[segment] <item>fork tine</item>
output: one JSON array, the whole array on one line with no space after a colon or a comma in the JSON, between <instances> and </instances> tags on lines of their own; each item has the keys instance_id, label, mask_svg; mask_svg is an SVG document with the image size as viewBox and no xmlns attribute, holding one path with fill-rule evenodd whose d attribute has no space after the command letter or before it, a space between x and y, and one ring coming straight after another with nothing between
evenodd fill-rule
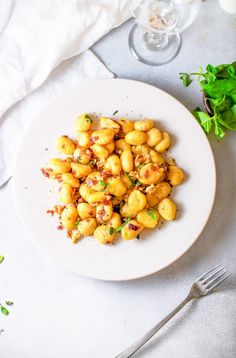
<instances>
[{"instance_id":1,"label":"fork tine","mask_svg":"<svg viewBox=\"0 0 236 358\"><path fill-rule=\"evenodd\" d=\"M229 277L230 275L230 273L227 274L227 272L222 278L213 285L207 289L207 291L208 293L214 289L216 287L223 281Z\"/></svg>"},{"instance_id":2,"label":"fork tine","mask_svg":"<svg viewBox=\"0 0 236 358\"><path fill-rule=\"evenodd\" d=\"M206 276L217 268L221 266L222 265L218 265L209 270L205 272L200 276L196 279L196 281L200 281L206 277L204 276Z\"/></svg>"},{"instance_id":3,"label":"fork tine","mask_svg":"<svg viewBox=\"0 0 236 358\"><path fill-rule=\"evenodd\" d=\"M207 284L208 282L209 281L213 279L219 274L226 270L225 267L220 267L218 270L214 271L209 275L208 275L200 282L203 284Z\"/></svg>"},{"instance_id":4,"label":"fork tine","mask_svg":"<svg viewBox=\"0 0 236 358\"><path fill-rule=\"evenodd\" d=\"M205 287L206 289L213 285L215 283L223 276L226 274L227 274L227 270L223 270L225 271L219 273L218 275L213 277L213 278L206 282Z\"/></svg>"}]
</instances>

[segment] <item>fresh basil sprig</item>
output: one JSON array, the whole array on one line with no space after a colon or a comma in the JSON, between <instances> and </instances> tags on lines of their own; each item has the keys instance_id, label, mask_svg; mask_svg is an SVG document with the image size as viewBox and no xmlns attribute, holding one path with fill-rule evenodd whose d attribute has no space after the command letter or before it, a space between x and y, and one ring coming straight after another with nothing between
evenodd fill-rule
<instances>
[{"instance_id":1,"label":"fresh basil sprig","mask_svg":"<svg viewBox=\"0 0 236 358\"><path fill-rule=\"evenodd\" d=\"M236 130L236 61L231 64L223 64L218 66L207 65L205 74L200 67L200 72L187 74L188 73L180 73L180 78L183 82L183 85L187 87L192 81L191 76L198 76L198 81L204 93L207 102L212 110L212 114L207 113L206 111L202 111L200 108L196 108L193 112L193 114L207 135L213 130L218 140L221 139L225 136L227 130Z\"/></svg>"}]
</instances>

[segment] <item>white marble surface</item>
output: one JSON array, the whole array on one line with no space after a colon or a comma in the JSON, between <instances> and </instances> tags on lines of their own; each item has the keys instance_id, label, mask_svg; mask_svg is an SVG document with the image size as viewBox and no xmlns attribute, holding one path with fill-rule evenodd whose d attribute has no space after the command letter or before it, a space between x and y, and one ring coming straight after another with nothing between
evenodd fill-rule
<instances>
[{"instance_id":1,"label":"white marble surface","mask_svg":"<svg viewBox=\"0 0 236 358\"><path fill-rule=\"evenodd\" d=\"M231 133L219 144L212 136L210 140L214 153L217 167L218 179L216 200L212 215L205 230L195 245L180 259L174 264L160 273L137 281L122 283L102 282L84 278L66 271L42 253L28 237L19 221L13 198L11 181L0 190L0 253L6 257L0 268L0 301L11 300L15 303L8 317L0 315L0 328L4 329L0 336L0 358L65 358L112 358L170 311L184 296L192 280L203 271L219 262L227 264L232 272L232 276L217 292L190 305L138 353L134 357L155 358L232 358L236 356L236 292L235 285L236 223L235 219L236 197L235 181L236 163L236 148L235 133ZM131 78L151 83L169 92L185 104L190 110L201 103L201 97L196 84L185 90L178 79L178 72L196 70L199 65L226 63L230 62L236 58L236 18L221 11L216 0L207 0L203 4L201 13L194 25L183 34L183 45L179 56L170 64L157 68L147 67L135 60L128 51L127 36L132 22L127 23L104 38L95 47L96 53L118 77Z\"/></svg>"}]
</instances>

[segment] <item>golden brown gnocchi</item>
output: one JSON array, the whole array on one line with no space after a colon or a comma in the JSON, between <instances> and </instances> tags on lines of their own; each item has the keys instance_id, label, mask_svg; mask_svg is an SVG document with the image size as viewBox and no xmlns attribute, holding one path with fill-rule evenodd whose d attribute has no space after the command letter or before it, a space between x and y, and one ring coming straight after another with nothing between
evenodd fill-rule
<instances>
[{"instance_id":1,"label":"golden brown gnocchi","mask_svg":"<svg viewBox=\"0 0 236 358\"><path fill-rule=\"evenodd\" d=\"M176 213L176 206L174 202L169 198L164 198L158 205L158 211L162 218L163 218L168 221L171 221L175 219Z\"/></svg>"},{"instance_id":2,"label":"golden brown gnocchi","mask_svg":"<svg viewBox=\"0 0 236 358\"><path fill-rule=\"evenodd\" d=\"M122 237L126 240L131 240L138 236L141 231L142 231L143 227L138 221L134 220L131 220L125 224L122 229L121 232Z\"/></svg>"},{"instance_id":3,"label":"golden brown gnocchi","mask_svg":"<svg viewBox=\"0 0 236 358\"><path fill-rule=\"evenodd\" d=\"M184 172L176 165L174 160L162 155L171 147L171 138L170 134L154 127L154 121L150 119L132 121L126 118L115 119L104 117L98 118L85 113L77 117L75 124L76 139L72 139L65 135L58 137L56 147L59 152L66 156L64 159L58 158L51 159L42 171L45 176L60 181L59 194L59 201L63 204L55 206L60 208L56 212L59 216L60 224L58 228L67 230L67 234L72 243L77 243L83 236L94 235L95 240L102 244L107 244L113 242L117 233L121 233L122 239L131 240L138 237L144 228L155 229L158 225L161 218L167 221L173 221L176 216L176 205L170 197L172 187L181 184L184 179ZM100 126L93 130L94 121Z\"/></svg>"},{"instance_id":4,"label":"golden brown gnocchi","mask_svg":"<svg viewBox=\"0 0 236 358\"><path fill-rule=\"evenodd\" d=\"M181 184L184 179L184 175L183 171L179 167L172 165L168 166L167 177L171 185L173 186Z\"/></svg>"},{"instance_id":5,"label":"golden brown gnocchi","mask_svg":"<svg viewBox=\"0 0 236 358\"><path fill-rule=\"evenodd\" d=\"M140 145L145 143L147 139L147 137L146 133L139 130L133 130L125 135L125 140L128 144L133 145Z\"/></svg>"},{"instance_id":6,"label":"golden brown gnocchi","mask_svg":"<svg viewBox=\"0 0 236 358\"><path fill-rule=\"evenodd\" d=\"M77 117L75 124L75 131L78 132L84 132L89 130L90 129L93 122L93 120L92 116L86 113L83 114Z\"/></svg>"},{"instance_id":7,"label":"golden brown gnocchi","mask_svg":"<svg viewBox=\"0 0 236 358\"><path fill-rule=\"evenodd\" d=\"M67 155L72 155L74 153L75 147L75 143L67 136L62 136L58 138L57 142L56 149L60 152Z\"/></svg>"},{"instance_id":8,"label":"golden brown gnocchi","mask_svg":"<svg viewBox=\"0 0 236 358\"><path fill-rule=\"evenodd\" d=\"M94 207L85 202L77 204L77 208L78 214L81 219L86 219L91 217L95 217L96 212Z\"/></svg>"}]
</instances>

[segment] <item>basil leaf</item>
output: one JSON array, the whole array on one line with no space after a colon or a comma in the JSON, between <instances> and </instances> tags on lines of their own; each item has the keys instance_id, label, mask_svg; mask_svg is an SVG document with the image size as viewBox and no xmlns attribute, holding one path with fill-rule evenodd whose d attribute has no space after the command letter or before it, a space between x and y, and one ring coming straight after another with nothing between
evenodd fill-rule
<instances>
[{"instance_id":1,"label":"basil leaf","mask_svg":"<svg viewBox=\"0 0 236 358\"><path fill-rule=\"evenodd\" d=\"M223 125L226 128L230 130L236 130L236 104L232 106L231 109L228 110L222 113L218 116L219 118L219 123Z\"/></svg>"},{"instance_id":2,"label":"basil leaf","mask_svg":"<svg viewBox=\"0 0 236 358\"><path fill-rule=\"evenodd\" d=\"M156 221L157 220L157 216L155 212L151 209L148 209L147 211L149 216L154 220Z\"/></svg>"},{"instance_id":3,"label":"basil leaf","mask_svg":"<svg viewBox=\"0 0 236 358\"><path fill-rule=\"evenodd\" d=\"M184 86L187 87L191 84L192 80L190 76L190 74L186 73L179 73L180 77L180 78L182 81Z\"/></svg>"},{"instance_id":4,"label":"basil leaf","mask_svg":"<svg viewBox=\"0 0 236 358\"><path fill-rule=\"evenodd\" d=\"M9 316L9 312L8 309L3 306L1 306L1 313L7 316L8 314Z\"/></svg>"},{"instance_id":5,"label":"basil leaf","mask_svg":"<svg viewBox=\"0 0 236 358\"><path fill-rule=\"evenodd\" d=\"M113 112L113 115L116 115L118 112L118 110L117 110Z\"/></svg>"},{"instance_id":6,"label":"basil leaf","mask_svg":"<svg viewBox=\"0 0 236 358\"><path fill-rule=\"evenodd\" d=\"M195 117L198 121L199 123L207 134L209 134L211 130L212 126L212 120L210 116L206 113L202 111L198 108L197 108L192 112Z\"/></svg>"},{"instance_id":7,"label":"basil leaf","mask_svg":"<svg viewBox=\"0 0 236 358\"><path fill-rule=\"evenodd\" d=\"M215 131L214 129L215 134L218 139L222 139L225 135L225 131L223 129L222 125L218 122L217 117L213 119L215 127Z\"/></svg>"},{"instance_id":8,"label":"basil leaf","mask_svg":"<svg viewBox=\"0 0 236 358\"><path fill-rule=\"evenodd\" d=\"M109 229L109 234L112 235L114 231L114 229L115 228L111 227Z\"/></svg>"}]
</instances>

